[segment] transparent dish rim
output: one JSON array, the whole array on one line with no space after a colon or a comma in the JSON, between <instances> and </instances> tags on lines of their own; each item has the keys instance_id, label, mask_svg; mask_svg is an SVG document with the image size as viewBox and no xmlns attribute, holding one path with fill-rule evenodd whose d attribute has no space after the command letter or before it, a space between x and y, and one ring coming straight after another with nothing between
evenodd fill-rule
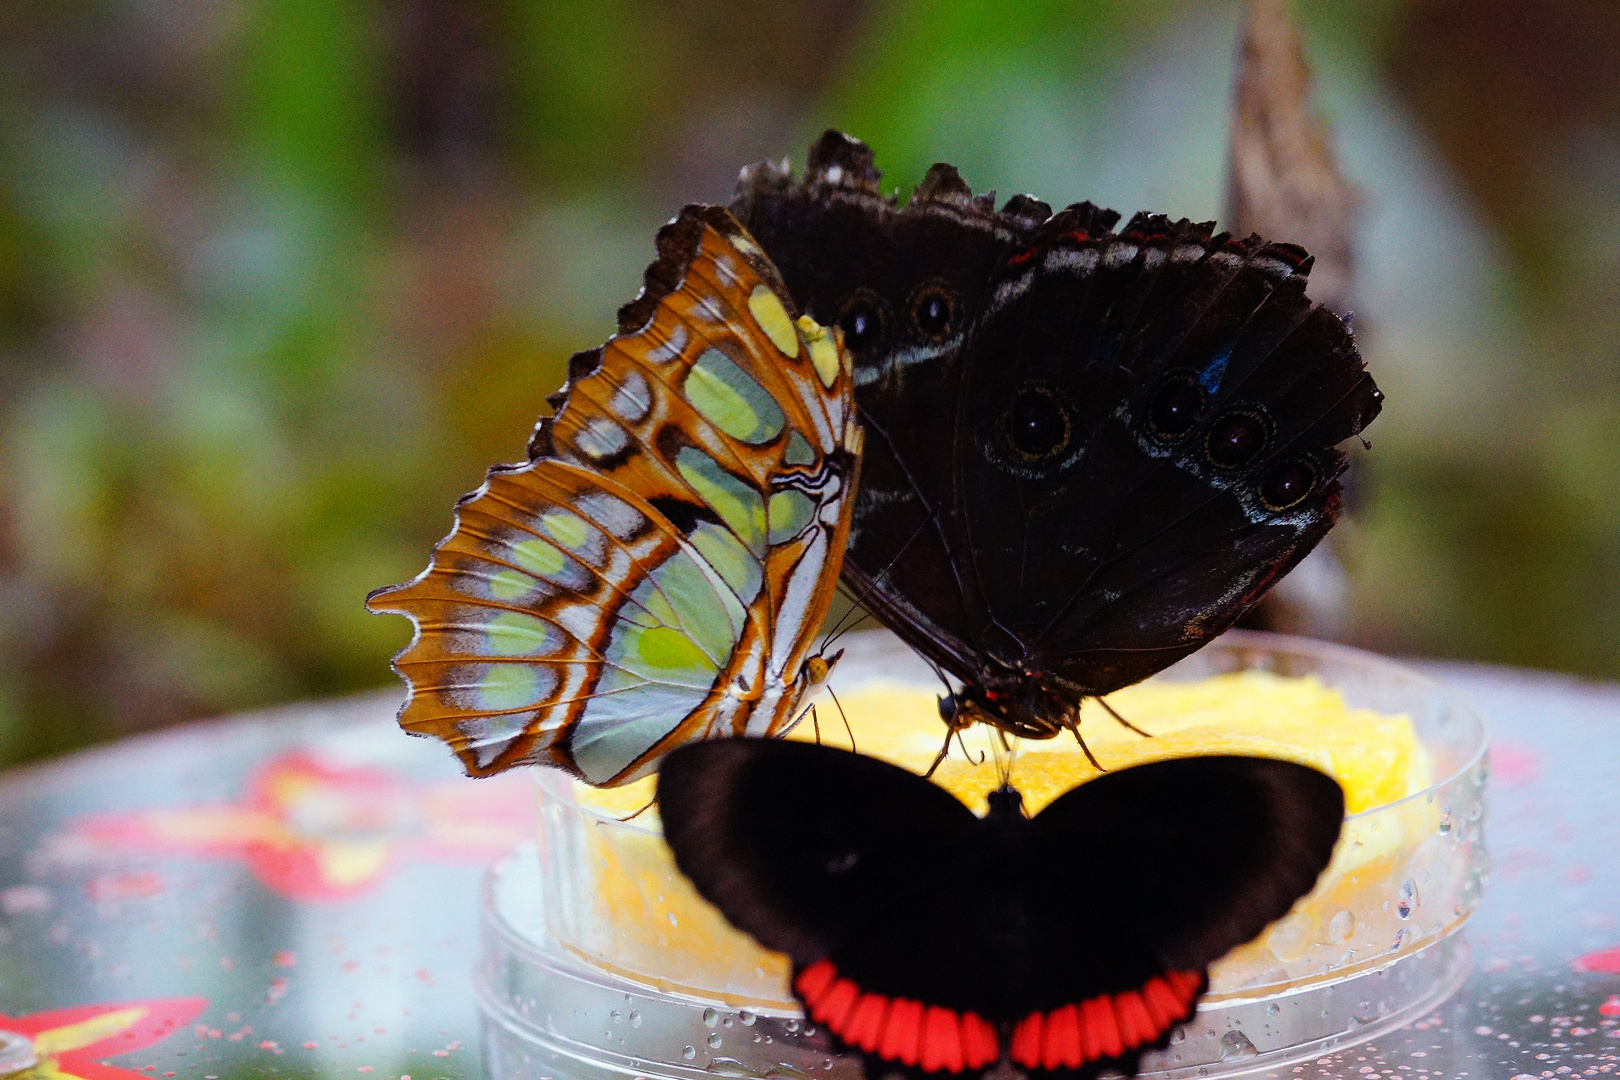
<instances>
[{"instance_id":1,"label":"transparent dish rim","mask_svg":"<svg viewBox=\"0 0 1620 1080\"><path fill-rule=\"evenodd\" d=\"M1487 756L1490 742L1487 723L1469 698L1454 688L1395 659L1356 647L1299 636L1263 631L1236 629L1226 632L1184 660L1197 657L1209 649L1222 647L1255 649L1277 653L1293 652L1385 672L1447 699L1455 711L1469 721L1475 729L1475 745L1460 764L1425 787L1400 798L1344 816L1346 824L1389 812L1428 798L1480 766ZM533 770L537 784L550 797L561 799L584 816L600 823L644 834L661 836L661 830L580 803L573 795L574 776L560 769L536 766ZM1164 678L1163 671L1148 680Z\"/></svg>"}]
</instances>

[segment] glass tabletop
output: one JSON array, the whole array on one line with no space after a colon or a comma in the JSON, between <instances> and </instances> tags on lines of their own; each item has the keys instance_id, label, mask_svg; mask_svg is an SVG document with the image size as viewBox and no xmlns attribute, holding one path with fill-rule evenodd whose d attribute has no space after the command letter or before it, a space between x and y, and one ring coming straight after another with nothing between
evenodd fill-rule
<instances>
[{"instance_id":1,"label":"glass tabletop","mask_svg":"<svg viewBox=\"0 0 1620 1080\"><path fill-rule=\"evenodd\" d=\"M523 775L468 781L437 743L401 737L391 720L397 696L383 693L200 724L109 746L0 777L0 1028L28 1035L41 1062L34 1071L95 1080L310 1075L426 1080L482 1076L480 1021L472 981L478 943L478 895L485 869L531 833L533 785ZM1271 1072L1271 1077L1503 1078L1610 1074L1620 1062L1620 687L1522 671L1430 663L1424 669L1470 695L1491 724L1493 745L1488 839L1495 870L1468 929L1474 972L1452 1000L1415 1024L1317 1060Z\"/></svg>"}]
</instances>

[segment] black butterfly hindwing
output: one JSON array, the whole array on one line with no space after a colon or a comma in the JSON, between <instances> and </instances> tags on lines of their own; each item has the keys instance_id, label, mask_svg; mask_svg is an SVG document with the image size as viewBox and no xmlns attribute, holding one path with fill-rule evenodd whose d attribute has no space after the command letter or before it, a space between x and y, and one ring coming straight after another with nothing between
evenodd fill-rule
<instances>
[{"instance_id":1,"label":"black butterfly hindwing","mask_svg":"<svg viewBox=\"0 0 1620 1080\"><path fill-rule=\"evenodd\" d=\"M1116 234L1117 214L1083 203L1053 215L1045 203L1020 195L995 211L993 194L974 196L952 168L937 164L904 209L880 195L869 149L831 131L814 147L802 182L768 164L745 170L733 208L775 261L797 304L819 320L839 323L856 363L857 404L869 433L845 574L857 595L905 639L965 684L965 698L982 716L1026 735L1054 735L1085 696L1104 694L1162 669L1227 629L1326 534L1339 512L1344 455L1335 448L1375 418L1382 400L1342 321L1304 295L1310 260L1298 247L1212 234L1210 226L1140 214Z\"/></svg>"},{"instance_id":2,"label":"black butterfly hindwing","mask_svg":"<svg viewBox=\"0 0 1620 1080\"><path fill-rule=\"evenodd\" d=\"M733 924L793 961L793 993L843 1050L862 1054L869 1076L976 1075L1005 1059L1036 1075L1092 1076L1108 1067L1134 1073L1141 1053L1166 1044L1173 1029L1190 1017L1207 982L1208 965L1285 913L1327 866L1343 815L1342 791L1332 779L1303 765L1257 758L1211 757L1164 761L1108 774L1066 794L1030 820L1011 787L992 795L990 815L978 819L943 789L896 766L834 748L770 740L724 740L681 748L663 760L657 793L666 836L681 870Z\"/></svg>"}]
</instances>

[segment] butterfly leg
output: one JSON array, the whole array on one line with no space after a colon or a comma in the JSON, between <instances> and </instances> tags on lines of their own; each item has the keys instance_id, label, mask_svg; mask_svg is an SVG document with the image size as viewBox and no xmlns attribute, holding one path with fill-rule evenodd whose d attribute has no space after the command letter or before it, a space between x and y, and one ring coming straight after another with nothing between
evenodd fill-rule
<instances>
[{"instance_id":1,"label":"butterfly leg","mask_svg":"<svg viewBox=\"0 0 1620 1080\"><path fill-rule=\"evenodd\" d=\"M978 761L974 761L971 753L965 743L962 733L962 729L958 728L955 733L959 747L960 747L964 756L968 761L976 766L982 764L985 759L985 754L982 750Z\"/></svg>"},{"instance_id":2,"label":"butterfly leg","mask_svg":"<svg viewBox=\"0 0 1620 1080\"><path fill-rule=\"evenodd\" d=\"M942 746L929 768L924 775L924 779L931 778L948 754L952 738L958 736L959 729L949 728Z\"/></svg>"},{"instance_id":3,"label":"butterfly leg","mask_svg":"<svg viewBox=\"0 0 1620 1080\"><path fill-rule=\"evenodd\" d=\"M656 795L638 809L627 816L616 819L621 823L625 823L635 819L652 807L657 801Z\"/></svg>"},{"instance_id":4,"label":"butterfly leg","mask_svg":"<svg viewBox=\"0 0 1620 1080\"><path fill-rule=\"evenodd\" d=\"M1129 730L1145 738L1153 738L1152 734L1144 731L1128 721L1122 716L1102 697L1098 695L1095 699L1110 716L1120 724Z\"/></svg>"},{"instance_id":5,"label":"butterfly leg","mask_svg":"<svg viewBox=\"0 0 1620 1080\"><path fill-rule=\"evenodd\" d=\"M1068 726L1074 735L1080 747L1090 763L1100 772L1108 771L1097 759L1086 743L1080 731L1078 718L1071 720Z\"/></svg>"}]
</instances>

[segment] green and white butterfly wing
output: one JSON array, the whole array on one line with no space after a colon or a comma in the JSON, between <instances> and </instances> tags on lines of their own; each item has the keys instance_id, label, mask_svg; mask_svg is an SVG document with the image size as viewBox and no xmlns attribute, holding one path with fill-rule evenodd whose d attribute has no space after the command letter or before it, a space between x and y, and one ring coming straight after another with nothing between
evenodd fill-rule
<instances>
[{"instance_id":1,"label":"green and white butterfly wing","mask_svg":"<svg viewBox=\"0 0 1620 1080\"><path fill-rule=\"evenodd\" d=\"M690 206L658 235L660 258L649 268L642 295L620 312L620 333L599 349L574 357L556 416L540 422L527 464L493 469L484 486L459 503L456 526L417 580L372 595L371 609L407 614L417 626L415 640L394 661L411 690L399 720L409 732L439 736L455 749L469 773L482 776L519 764L552 764L601 786L628 782L648 773L662 753L686 740L728 734L778 734L789 725L809 683L806 658L835 589L852 508L861 437L853 416L851 366L832 336L807 319L796 320L774 269L724 209Z\"/></svg>"}]
</instances>

